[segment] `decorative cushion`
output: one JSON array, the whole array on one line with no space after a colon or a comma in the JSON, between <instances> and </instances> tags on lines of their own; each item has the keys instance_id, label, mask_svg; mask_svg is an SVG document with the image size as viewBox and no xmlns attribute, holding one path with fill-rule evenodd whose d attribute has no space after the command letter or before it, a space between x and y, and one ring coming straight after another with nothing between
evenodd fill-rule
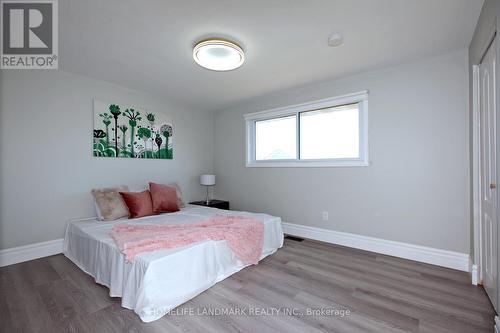
<instances>
[{"instance_id":1,"label":"decorative cushion","mask_svg":"<svg viewBox=\"0 0 500 333\"><path fill-rule=\"evenodd\" d=\"M175 187L171 186L163 185L150 182L149 184L152 202L153 208L154 213L170 212L174 212L179 211L179 206L178 202L177 191Z\"/></svg>"},{"instance_id":2,"label":"decorative cushion","mask_svg":"<svg viewBox=\"0 0 500 333\"><path fill-rule=\"evenodd\" d=\"M124 185L113 187L108 188L94 189L93 188L91 192L93 196L95 201L96 211L99 220L115 220L123 217L127 217L129 213L127 206L119 193L119 192L124 191L128 191L128 187Z\"/></svg>"},{"instance_id":3,"label":"decorative cushion","mask_svg":"<svg viewBox=\"0 0 500 333\"><path fill-rule=\"evenodd\" d=\"M174 187L176 190L178 205L179 208L181 208L185 206L185 205L182 199L182 193L180 187L177 183L169 183L168 186Z\"/></svg>"},{"instance_id":4,"label":"decorative cushion","mask_svg":"<svg viewBox=\"0 0 500 333\"><path fill-rule=\"evenodd\" d=\"M129 214L129 218L136 218L153 215L155 214L153 210L151 195L149 190L146 190L142 192L120 192L120 194L123 198L128 208Z\"/></svg>"}]
</instances>

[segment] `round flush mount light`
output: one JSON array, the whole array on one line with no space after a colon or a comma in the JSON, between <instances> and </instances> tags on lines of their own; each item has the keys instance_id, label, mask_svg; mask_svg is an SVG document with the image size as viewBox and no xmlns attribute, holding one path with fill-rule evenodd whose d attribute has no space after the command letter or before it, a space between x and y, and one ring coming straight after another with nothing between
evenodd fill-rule
<instances>
[{"instance_id":1,"label":"round flush mount light","mask_svg":"<svg viewBox=\"0 0 500 333\"><path fill-rule=\"evenodd\" d=\"M200 42L196 44L193 50L193 57L196 63L205 68L216 71L228 71L233 70L239 67L243 64L245 58L244 56L244 52L240 46L232 42L220 39L208 39Z\"/></svg>"}]
</instances>

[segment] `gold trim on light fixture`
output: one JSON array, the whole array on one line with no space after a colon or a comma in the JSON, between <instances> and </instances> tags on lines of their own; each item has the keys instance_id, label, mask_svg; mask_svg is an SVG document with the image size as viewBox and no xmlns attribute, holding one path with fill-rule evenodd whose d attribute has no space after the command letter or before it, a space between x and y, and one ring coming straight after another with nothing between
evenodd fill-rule
<instances>
[{"instance_id":1,"label":"gold trim on light fixture","mask_svg":"<svg viewBox=\"0 0 500 333\"><path fill-rule=\"evenodd\" d=\"M217 38L213 38L200 41L195 46L193 50L193 58L197 64L207 69L217 71L228 71L233 70L238 68L242 65L245 60L244 50L238 45L230 41L222 39ZM214 48L221 47L225 48L231 52L233 52L233 55L237 55L239 59L232 63L224 65L223 63L215 64L211 64L207 62L207 60L200 59L199 52L206 49L212 47Z\"/></svg>"}]
</instances>

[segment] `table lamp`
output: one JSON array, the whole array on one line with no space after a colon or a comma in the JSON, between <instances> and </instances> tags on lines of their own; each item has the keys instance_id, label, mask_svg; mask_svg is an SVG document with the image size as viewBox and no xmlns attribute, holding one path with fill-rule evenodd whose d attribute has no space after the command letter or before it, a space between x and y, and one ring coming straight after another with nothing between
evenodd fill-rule
<instances>
[{"instance_id":1,"label":"table lamp","mask_svg":"<svg viewBox=\"0 0 500 333\"><path fill-rule=\"evenodd\" d=\"M209 197L209 187L215 185L215 175L211 175L205 174L200 176L200 184L204 186L206 186L206 203L208 206L210 202Z\"/></svg>"}]
</instances>

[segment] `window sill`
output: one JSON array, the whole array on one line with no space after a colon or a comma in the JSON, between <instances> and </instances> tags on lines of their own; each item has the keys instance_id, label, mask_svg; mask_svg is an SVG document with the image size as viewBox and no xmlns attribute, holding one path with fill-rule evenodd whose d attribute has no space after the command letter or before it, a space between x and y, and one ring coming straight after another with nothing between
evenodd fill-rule
<instances>
[{"instance_id":1,"label":"window sill","mask_svg":"<svg viewBox=\"0 0 500 333\"><path fill-rule=\"evenodd\" d=\"M348 161L284 161L271 161L247 162L246 165L247 168L322 168L345 167L367 167L371 165L369 161L360 160L354 161L350 160Z\"/></svg>"}]
</instances>

